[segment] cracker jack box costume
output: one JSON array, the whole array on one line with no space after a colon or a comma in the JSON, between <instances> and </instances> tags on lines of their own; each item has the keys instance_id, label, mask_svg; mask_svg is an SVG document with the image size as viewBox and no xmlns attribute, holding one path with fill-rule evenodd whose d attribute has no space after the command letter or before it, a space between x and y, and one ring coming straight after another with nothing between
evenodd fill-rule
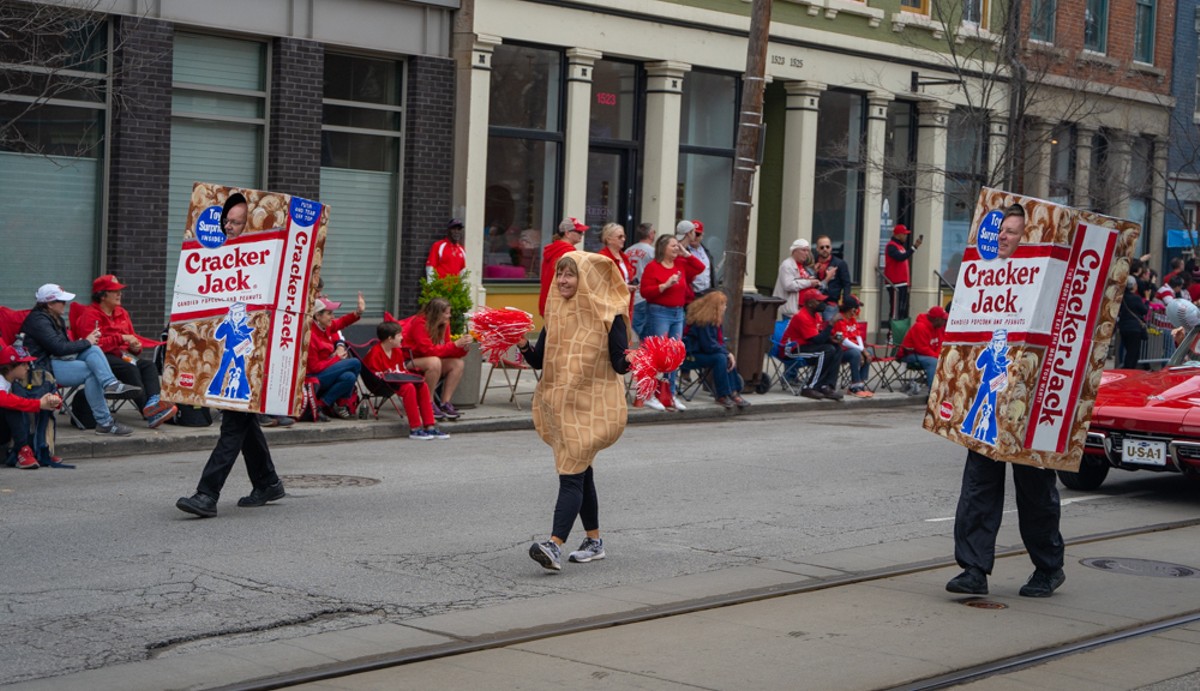
<instances>
[{"instance_id":1,"label":"cracker jack box costume","mask_svg":"<svg viewBox=\"0 0 1200 691\"><path fill-rule=\"evenodd\" d=\"M175 283L162 380L162 397L177 403L247 412L295 416L299 410L306 370L311 308L327 232L328 208L320 203L284 194L195 182ZM247 202L246 227L238 237L227 237L221 222L239 193Z\"/></svg>"},{"instance_id":2,"label":"cracker jack box costume","mask_svg":"<svg viewBox=\"0 0 1200 691\"><path fill-rule=\"evenodd\" d=\"M564 300L557 289L551 289L547 299L545 326L546 332L542 374L533 399L533 420L540 437L553 449L558 474L573 475L587 471L598 452L614 444L623 433L628 418L623 376L614 371L608 352L608 334L617 314L625 315L628 325L629 292L616 264L606 256L593 253L571 252L563 255L574 258L580 271L577 294L571 300Z\"/></svg>"},{"instance_id":3,"label":"cracker jack box costume","mask_svg":"<svg viewBox=\"0 0 1200 691\"><path fill-rule=\"evenodd\" d=\"M924 422L925 429L996 460L1057 470L1078 471L1096 393L1121 302L1133 248L1140 231L1139 224L985 187L981 191L957 280ZM1025 210L1025 230L1019 246L1008 260L998 257L998 241L1004 210L1017 203Z\"/></svg>"}]
</instances>

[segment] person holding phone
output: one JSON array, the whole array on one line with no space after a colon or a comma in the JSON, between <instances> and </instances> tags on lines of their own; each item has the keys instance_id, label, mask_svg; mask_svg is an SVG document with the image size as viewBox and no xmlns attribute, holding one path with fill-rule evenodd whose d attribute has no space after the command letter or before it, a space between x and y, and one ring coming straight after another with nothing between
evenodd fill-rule
<instances>
[{"instance_id":1,"label":"person holding phone","mask_svg":"<svg viewBox=\"0 0 1200 691\"><path fill-rule=\"evenodd\" d=\"M884 275L889 283L888 289L891 305L890 320L903 319L908 318L910 271L909 260L923 242L923 235L919 235L910 247L906 244L912 231L902 224L895 224L891 240L886 245Z\"/></svg>"}]
</instances>

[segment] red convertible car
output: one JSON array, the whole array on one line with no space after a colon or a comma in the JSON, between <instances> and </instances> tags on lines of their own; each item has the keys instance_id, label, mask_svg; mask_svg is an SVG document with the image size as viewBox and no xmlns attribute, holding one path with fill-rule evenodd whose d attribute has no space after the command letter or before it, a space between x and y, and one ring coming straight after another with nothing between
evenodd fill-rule
<instances>
[{"instance_id":1,"label":"red convertible car","mask_svg":"<svg viewBox=\"0 0 1200 691\"><path fill-rule=\"evenodd\" d=\"M1200 475L1200 329L1192 329L1162 369L1157 371L1115 369L1105 372L1098 390L1082 462L1078 473L1059 471L1058 477L1066 487L1079 490L1092 490L1100 486L1111 468L1183 473L1189 475Z\"/></svg>"}]
</instances>

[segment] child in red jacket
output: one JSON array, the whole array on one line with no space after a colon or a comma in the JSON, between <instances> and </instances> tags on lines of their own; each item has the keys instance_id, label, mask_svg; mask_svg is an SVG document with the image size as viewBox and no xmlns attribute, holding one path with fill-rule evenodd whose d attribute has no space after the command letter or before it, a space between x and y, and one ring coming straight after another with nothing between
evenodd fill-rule
<instances>
[{"instance_id":1,"label":"child in red jacket","mask_svg":"<svg viewBox=\"0 0 1200 691\"><path fill-rule=\"evenodd\" d=\"M364 364L372 372L386 381L386 374L399 374L412 375L415 380L391 384L401 398L410 427L410 439L428 440L435 439L447 439L451 436L436 427L431 394L427 385L420 375L414 375L404 368L405 356L402 347L401 324L391 321L386 321L379 324L376 331L379 343L372 348L364 358Z\"/></svg>"},{"instance_id":2,"label":"child in red jacket","mask_svg":"<svg viewBox=\"0 0 1200 691\"><path fill-rule=\"evenodd\" d=\"M11 438L14 445L6 460L8 466L23 469L37 469L40 465L32 449L31 429L26 414L56 410L61 403L60 397L53 393L47 393L38 399L19 396L12 393L13 381L26 379L29 363L37 360L23 351L0 343L0 448ZM56 458L51 458L49 464L69 467Z\"/></svg>"}]
</instances>

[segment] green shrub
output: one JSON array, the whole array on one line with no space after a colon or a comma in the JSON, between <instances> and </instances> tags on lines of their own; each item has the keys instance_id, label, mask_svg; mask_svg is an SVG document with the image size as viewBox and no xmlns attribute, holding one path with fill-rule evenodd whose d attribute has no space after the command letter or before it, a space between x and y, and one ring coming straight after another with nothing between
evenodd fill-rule
<instances>
[{"instance_id":1,"label":"green shrub","mask_svg":"<svg viewBox=\"0 0 1200 691\"><path fill-rule=\"evenodd\" d=\"M466 313L472 309L473 305L471 297L471 285L468 280L470 272L465 270L460 276L449 276L431 280L427 277L421 277L420 282L421 289L418 303L421 308L434 298L439 297L446 299L450 303L451 311L451 333L456 337L466 332Z\"/></svg>"}]
</instances>

